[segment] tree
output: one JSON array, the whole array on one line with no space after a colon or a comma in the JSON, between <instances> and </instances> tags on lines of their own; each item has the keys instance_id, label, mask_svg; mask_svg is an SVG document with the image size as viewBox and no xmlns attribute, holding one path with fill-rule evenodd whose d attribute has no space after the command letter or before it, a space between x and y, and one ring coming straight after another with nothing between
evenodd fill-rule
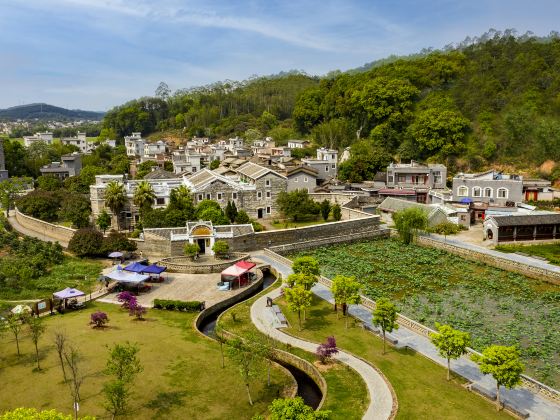
<instances>
[{"instance_id":1,"label":"tree","mask_svg":"<svg viewBox=\"0 0 560 420\"><path fill-rule=\"evenodd\" d=\"M185 243L183 250L184 250L184 254L194 260L194 257L198 255L200 251L200 246L196 243Z\"/></svg>"},{"instance_id":2,"label":"tree","mask_svg":"<svg viewBox=\"0 0 560 420\"><path fill-rule=\"evenodd\" d=\"M237 215L235 219L235 223L240 224L246 224L250 223L250 219L248 215L245 210L239 210Z\"/></svg>"},{"instance_id":3,"label":"tree","mask_svg":"<svg viewBox=\"0 0 560 420\"><path fill-rule=\"evenodd\" d=\"M215 159L211 161L209 167L210 170L214 170L218 168L220 165L220 161L219 159Z\"/></svg>"},{"instance_id":4,"label":"tree","mask_svg":"<svg viewBox=\"0 0 560 420\"><path fill-rule=\"evenodd\" d=\"M102 230L103 234L105 234L107 228L109 228L111 224L111 218L110 216L104 208L98 216L96 222L97 226Z\"/></svg>"},{"instance_id":5,"label":"tree","mask_svg":"<svg viewBox=\"0 0 560 420\"><path fill-rule=\"evenodd\" d=\"M79 257L92 256L97 256L102 254L103 250L103 234L98 230L91 228L83 228L76 231L69 242L68 249L70 251Z\"/></svg>"},{"instance_id":6,"label":"tree","mask_svg":"<svg viewBox=\"0 0 560 420\"><path fill-rule=\"evenodd\" d=\"M521 383L521 375L525 367L520 360L520 352L517 346L507 346L493 345L483 350L482 356L476 355L471 356L479 364L481 372L485 374L491 374L496 381L497 387L497 398L496 402L498 411L501 409L500 392L500 385L510 389Z\"/></svg>"},{"instance_id":7,"label":"tree","mask_svg":"<svg viewBox=\"0 0 560 420\"><path fill-rule=\"evenodd\" d=\"M310 198L307 190L302 189L289 192L282 191L278 194L277 203L281 212L287 217L295 221L300 220L318 215L320 211L319 205Z\"/></svg>"},{"instance_id":8,"label":"tree","mask_svg":"<svg viewBox=\"0 0 560 420\"><path fill-rule=\"evenodd\" d=\"M284 291L286 301L290 310L294 312L297 312L298 316L299 330L302 331L301 315L301 311L306 311L306 308L310 307L312 302L312 292L307 290L302 286L295 286L291 288L286 288Z\"/></svg>"},{"instance_id":9,"label":"tree","mask_svg":"<svg viewBox=\"0 0 560 420\"><path fill-rule=\"evenodd\" d=\"M171 190L170 197L170 201L168 207L168 211L175 210L180 210L186 220L192 220L194 216L194 212L195 210L194 206L191 191L186 185L182 185L178 187Z\"/></svg>"},{"instance_id":10,"label":"tree","mask_svg":"<svg viewBox=\"0 0 560 420\"><path fill-rule=\"evenodd\" d=\"M342 213L340 205L337 202L332 208L333 217L335 221L340 221L342 218Z\"/></svg>"},{"instance_id":11,"label":"tree","mask_svg":"<svg viewBox=\"0 0 560 420\"><path fill-rule=\"evenodd\" d=\"M73 399L74 415L76 420L78 418L78 405L81 399L80 394L80 389L84 378L79 369L80 355L77 349L74 346L70 345L65 347L64 352L64 359L69 368L70 376L70 392Z\"/></svg>"},{"instance_id":12,"label":"tree","mask_svg":"<svg viewBox=\"0 0 560 420\"><path fill-rule=\"evenodd\" d=\"M331 412L326 410L318 410L316 411L311 407L305 404L304 399L298 396L293 398L275 399L269 407L270 416L270 420L325 420L329 419Z\"/></svg>"},{"instance_id":13,"label":"tree","mask_svg":"<svg viewBox=\"0 0 560 420\"><path fill-rule=\"evenodd\" d=\"M18 356L21 356L19 345L19 336L23 328L24 324L22 320L21 316L14 314L9 314L6 319L7 321L7 327L13 335L16 342L17 352Z\"/></svg>"},{"instance_id":14,"label":"tree","mask_svg":"<svg viewBox=\"0 0 560 420\"><path fill-rule=\"evenodd\" d=\"M381 327L383 335L383 354L387 353L386 352L386 332L391 332L399 327L398 323L396 322L397 318L397 310L394 304L385 298L381 298L376 301L375 309L373 313L372 322L374 326Z\"/></svg>"},{"instance_id":15,"label":"tree","mask_svg":"<svg viewBox=\"0 0 560 420\"><path fill-rule=\"evenodd\" d=\"M73 226L77 229L87 227L90 223L90 219L91 209L90 200L84 196L79 194L67 194L62 201L62 206L59 212L59 217L62 219L71 221Z\"/></svg>"},{"instance_id":16,"label":"tree","mask_svg":"<svg viewBox=\"0 0 560 420\"><path fill-rule=\"evenodd\" d=\"M149 160L144 162L143 162L138 165L137 170L135 177L135 179L142 179L156 168L158 167L158 166L157 162Z\"/></svg>"},{"instance_id":17,"label":"tree","mask_svg":"<svg viewBox=\"0 0 560 420\"><path fill-rule=\"evenodd\" d=\"M59 360L63 374L64 381L66 383L67 379L64 361L64 353L66 348L67 340L67 336L65 331L61 330L57 330L54 334L54 340L55 346L59 359Z\"/></svg>"},{"instance_id":18,"label":"tree","mask_svg":"<svg viewBox=\"0 0 560 420\"><path fill-rule=\"evenodd\" d=\"M13 177L0 181L0 201L2 205L6 210L6 214L9 215L9 211L17 197L23 192L26 186L31 183L31 178L15 178Z\"/></svg>"},{"instance_id":19,"label":"tree","mask_svg":"<svg viewBox=\"0 0 560 420\"><path fill-rule=\"evenodd\" d=\"M336 305L341 305L343 310L343 314L345 317L345 327L348 328L348 304L359 304L361 300L360 294L361 288L360 283L356 281L355 277L348 277L340 275L333 277L331 289Z\"/></svg>"},{"instance_id":20,"label":"tree","mask_svg":"<svg viewBox=\"0 0 560 420\"><path fill-rule=\"evenodd\" d=\"M238 211L235 202L232 202L228 200L227 207L226 205L225 213L226 217L230 220L231 223L234 223L238 215Z\"/></svg>"},{"instance_id":21,"label":"tree","mask_svg":"<svg viewBox=\"0 0 560 420\"><path fill-rule=\"evenodd\" d=\"M111 211L116 219L117 227L120 227L120 214L127 202L126 192L123 184L116 181L112 181L107 184L105 192L105 204Z\"/></svg>"},{"instance_id":22,"label":"tree","mask_svg":"<svg viewBox=\"0 0 560 420\"><path fill-rule=\"evenodd\" d=\"M327 221L329 217L331 209L331 206L329 201L325 199L320 204L320 209L321 215L324 221Z\"/></svg>"},{"instance_id":23,"label":"tree","mask_svg":"<svg viewBox=\"0 0 560 420\"><path fill-rule=\"evenodd\" d=\"M320 268L318 260L316 258L309 256L303 256L295 258L292 265L292 269L296 275L300 273L316 277L320 275Z\"/></svg>"},{"instance_id":24,"label":"tree","mask_svg":"<svg viewBox=\"0 0 560 420\"><path fill-rule=\"evenodd\" d=\"M105 384L103 391L106 398L106 405L109 412L115 416L122 414L126 411L128 400L131 395L130 389L136 376L144 370L138 357L139 349L137 345L127 342L124 344L115 344L109 351L109 357L106 365L105 374L114 376L113 380Z\"/></svg>"},{"instance_id":25,"label":"tree","mask_svg":"<svg viewBox=\"0 0 560 420\"><path fill-rule=\"evenodd\" d=\"M468 333L453 329L450 325L442 325L436 322L436 327L439 333L430 333L430 337L431 341L438 350L440 355L447 359L447 380L450 380L450 359L454 360L467 353L467 349L470 345L470 336Z\"/></svg>"},{"instance_id":26,"label":"tree","mask_svg":"<svg viewBox=\"0 0 560 420\"><path fill-rule=\"evenodd\" d=\"M101 311L96 311L90 315L90 325L93 325L94 328L101 328L105 326L109 321L108 317L106 313Z\"/></svg>"},{"instance_id":27,"label":"tree","mask_svg":"<svg viewBox=\"0 0 560 420\"><path fill-rule=\"evenodd\" d=\"M159 84L155 91L155 96L164 100L168 99L171 93L171 91L169 87L166 83L162 81Z\"/></svg>"},{"instance_id":28,"label":"tree","mask_svg":"<svg viewBox=\"0 0 560 420\"><path fill-rule=\"evenodd\" d=\"M156 195L154 191L152 186L146 181L140 181L137 185L134 191L133 196L133 203L139 208L140 218L142 219L145 212L151 209L156 199Z\"/></svg>"},{"instance_id":29,"label":"tree","mask_svg":"<svg viewBox=\"0 0 560 420\"><path fill-rule=\"evenodd\" d=\"M18 408L11 411L8 411L0 415L0 420L72 420L72 416L57 412L56 410L47 410L39 411L34 408ZM81 418L81 420L95 420L95 417L86 416Z\"/></svg>"},{"instance_id":30,"label":"tree","mask_svg":"<svg viewBox=\"0 0 560 420\"><path fill-rule=\"evenodd\" d=\"M116 251L120 251L124 252L126 251L131 252L136 250L137 246L135 242L128 239L126 234L111 230L106 238L103 238L102 253L107 254Z\"/></svg>"},{"instance_id":31,"label":"tree","mask_svg":"<svg viewBox=\"0 0 560 420\"><path fill-rule=\"evenodd\" d=\"M285 283L290 287L298 286L302 286L306 290L310 290L317 282L317 277L309 274L301 273L293 273L286 278ZM304 318L305 320L305 315Z\"/></svg>"},{"instance_id":32,"label":"tree","mask_svg":"<svg viewBox=\"0 0 560 420\"><path fill-rule=\"evenodd\" d=\"M63 185L61 180L53 175L42 175L37 178L37 185L39 189L46 191L56 191L61 189Z\"/></svg>"},{"instance_id":33,"label":"tree","mask_svg":"<svg viewBox=\"0 0 560 420\"><path fill-rule=\"evenodd\" d=\"M30 335L31 335L31 339L35 347L36 353L37 370L41 371L39 356L38 343L40 338L43 334L46 328L43 324L41 318L32 316L28 317L26 321L29 327Z\"/></svg>"},{"instance_id":34,"label":"tree","mask_svg":"<svg viewBox=\"0 0 560 420\"><path fill-rule=\"evenodd\" d=\"M117 300L122 303L121 308L127 310L129 310L133 305L134 307L137 303L137 299L135 295L131 292L127 291L121 291L117 296Z\"/></svg>"},{"instance_id":35,"label":"tree","mask_svg":"<svg viewBox=\"0 0 560 420\"><path fill-rule=\"evenodd\" d=\"M16 200L16 207L23 213L48 222L54 222L57 220L61 202L61 192L57 191L49 191L35 190L21 197Z\"/></svg>"},{"instance_id":36,"label":"tree","mask_svg":"<svg viewBox=\"0 0 560 420\"><path fill-rule=\"evenodd\" d=\"M250 391L250 380L257 375L259 368L260 368L259 363L261 360L259 353L247 342L245 342L238 338L234 338L228 342L227 354L232 361L238 368L245 386L247 393L250 405L253 405L253 403Z\"/></svg>"},{"instance_id":37,"label":"tree","mask_svg":"<svg viewBox=\"0 0 560 420\"><path fill-rule=\"evenodd\" d=\"M353 182L361 182L365 180L373 180L378 171L385 170L388 164L392 161L392 157L383 147L372 144L370 140L362 140L354 143L351 147L351 151L350 158L339 165L338 172L338 177L342 180Z\"/></svg>"},{"instance_id":38,"label":"tree","mask_svg":"<svg viewBox=\"0 0 560 420\"><path fill-rule=\"evenodd\" d=\"M332 357L333 355L338 353L339 351L336 345L336 339L332 336L328 336L326 342L321 344L317 347L316 354L322 364L326 364Z\"/></svg>"},{"instance_id":39,"label":"tree","mask_svg":"<svg viewBox=\"0 0 560 420\"><path fill-rule=\"evenodd\" d=\"M139 303L137 301L133 303L132 303L129 308L129 316L134 316L136 320L142 320L144 319L144 315L147 313L147 309Z\"/></svg>"},{"instance_id":40,"label":"tree","mask_svg":"<svg viewBox=\"0 0 560 420\"><path fill-rule=\"evenodd\" d=\"M416 207L411 207L407 209L399 211L393 214L393 221L401 239L406 244L410 244L413 240L419 230L424 230L427 226L427 215L423 209Z\"/></svg>"},{"instance_id":41,"label":"tree","mask_svg":"<svg viewBox=\"0 0 560 420\"><path fill-rule=\"evenodd\" d=\"M216 255L221 258L225 257L228 254L229 250L229 245L226 241L222 240L216 240L214 244L212 248L212 249L215 254Z\"/></svg>"}]
</instances>

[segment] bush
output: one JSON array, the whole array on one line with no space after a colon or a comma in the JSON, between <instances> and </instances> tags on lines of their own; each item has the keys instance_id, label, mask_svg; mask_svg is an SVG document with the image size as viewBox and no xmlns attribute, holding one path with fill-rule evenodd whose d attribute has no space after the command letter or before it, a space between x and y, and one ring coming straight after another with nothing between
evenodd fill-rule
<instances>
[{"instance_id":1,"label":"bush","mask_svg":"<svg viewBox=\"0 0 560 420\"><path fill-rule=\"evenodd\" d=\"M103 254L103 234L98 230L91 228L82 228L75 232L69 243L68 249L78 257L93 256L98 256Z\"/></svg>"},{"instance_id":2,"label":"bush","mask_svg":"<svg viewBox=\"0 0 560 420\"><path fill-rule=\"evenodd\" d=\"M120 292L117 296L117 300L122 303L122 308L128 310L137 305L138 305L136 296L132 293L128 291L122 291L124 292Z\"/></svg>"},{"instance_id":3,"label":"bush","mask_svg":"<svg viewBox=\"0 0 560 420\"><path fill-rule=\"evenodd\" d=\"M342 218L342 214L341 207L339 204L335 204L332 208L333 217L335 220L336 221L340 221Z\"/></svg>"},{"instance_id":4,"label":"bush","mask_svg":"<svg viewBox=\"0 0 560 420\"><path fill-rule=\"evenodd\" d=\"M463 228L462 226L448 221L439 224L429 229L428 228L429 232L437 233L438 234L447 236L448 235L453 235L459 233Z\"/></svg>"},{"instance_id":5,"label":"bush","mask_svg":"<svg viewBox=\"0 0 560 420\"><path fill-rule=\"evenodd\" d=\"M86 197L82 195L74 193L75 194L67 194L63 199L61 208L59 211L59 218L62 220L67 220L72 222L73 227L78 228L82 228L87 227L90 223L90 217L91 211L90 200Z\"/></svg>"},{"instance_id":6,"label":"bush","mask_svg":"<svg viewBox=\"0 0 560 420\"><path fill-rule=\"evenodd\" d=\"M338 353L339 351L336 345L335 337L331 336L328 337L326 342L319 345L316 350L316 354L322 364L327 363L331 359L333 355Z\"/></svg>"},{"instance_id":7,"label":"bush","mask_svg":"<svg viewBox=\"0 0 560 420\"><path fill-rule=\"evenodd\" d=\"M200 248L198 244L196 243L186 243L184 246L184 254L189 257L193 258L200 252Z\"/></svg>"},{"instance_id":8,"label":"bush","mask_svg":"<svg viewBox=\"0 0 560 420\"><path fill-rule=\"evenodd\" d=\"M136 242L130 241L124 233L120 233L114 230L111 230L108 236L103 241L103 254L107 254L116 251L123 251L128 252L135 251L137 248Z\"/></svg>"},{"instance_id":9,"label":"bush","mask_svg":"<svg viewBox=\"0 0 560 420\"><path fill-rule=\"evenodd\" d=\"M258 222L254 220L251 220L251 223L255 232L260 232L265 230L264 226Z\"/></svg>"},{"instance_id":10,"label":"bush","mask_svg":"<svg viewBox=\"0 0 560 420\"><path fill-rule=\"evenodd\" d=\"M109 322L109 320L107 314L101 311L97 311L97 312L92 313L90 317L90 325L93 325L95 329L96 328L100 328L104 326L105 324Z\"/></svg>"},{"instance_id":11,"label":"bush","mask_svg":"<svg viewBox=\"0 0 560 420\"><path fill-rule=\"evenodd\" d=\"M158 299L154 299L154 308L156 309L169 310L173 311L173 310L185 312L198 312L203 309L204 303L199 301L186 301L174 300Z\"/></svg>"},{"instance_id":12,"label":"bush","mask_svg":"<svg viewBox=\"0 0 560 420\"><path fill-rule=\"evenodd\" d=\"M245 210L239 210L235 219L235 223L240 224L246 224L250 223L250 219L248 215Z\"/></svg>"},{"instance_id":13,"label":"bush","mask_svg":"<svg viewBox=\"0 0 560 420\"><path fill-rule=\"evenodd\" d=\"M226 241L222 240L219 240L214 243L212 249L217 256L222 257L223 257L228 254L229 250L229 245Z\"/></svg>"},{"instance_id":14,"label":"bush","mask_svg":"<svg viewBox=\"0 0 560 420\"><path fill-rule=\"evenodd\" d=\"M135 303L129 305L129 316L135 316L135 318L139 320L143 319L143 316L147 313L147 309L140 304L136 301L135 302Z\"/></svg>"},{"instance_id":15,"label":"bush","mask_svg":"<svg viewBox=\"0 0 560 420\"><path fill-rule=\"evenodd\" d=\"M277 203L282 213L293 221L299 221L316 217L320 212L320 205L310 198L307 190L299 189L294 191L288 192L283 191L278 194Z\"/></svg>"},{"instance_id":16,"label":"bush","mask_svg":"<svg viewBox=\"0 0 560 420\"><path fill-rule=\"evenodd\" d=\"M60 192L36 190L20 198L16 202L16 207L25 214L49 222L55 222L57 219L61 201Z\"/></svg>"}]
</instances>

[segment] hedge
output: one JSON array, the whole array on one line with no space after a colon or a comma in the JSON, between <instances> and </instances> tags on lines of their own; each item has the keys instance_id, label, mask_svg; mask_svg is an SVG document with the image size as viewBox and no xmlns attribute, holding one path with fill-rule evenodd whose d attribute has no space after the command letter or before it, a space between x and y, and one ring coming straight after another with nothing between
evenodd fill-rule
<instances>
[{"instance_id":1,"label":"hedge","mask_svg":"<svg viewBox=\"0 0 560 420\"><path fill-rule=\"evenodd\" d=\"M205 302L197 301L184 301L176 300L158 299L154 299L154 309L172 310L188 312L198 312L202 310Z\"/></svg>"}]
</instances>

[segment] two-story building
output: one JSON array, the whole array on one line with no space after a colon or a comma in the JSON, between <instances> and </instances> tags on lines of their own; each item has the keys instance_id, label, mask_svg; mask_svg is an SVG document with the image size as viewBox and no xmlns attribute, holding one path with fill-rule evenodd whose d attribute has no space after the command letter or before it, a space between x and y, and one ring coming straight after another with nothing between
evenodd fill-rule
<instances>
[{"instance_id":1,"label":"two-story building","mask_svg":"<svg viewBox=\"0 0 560 420\"><path fill-rule=\"evenodd\" d=\"M133 157L136 156L143 156L144 152L145 141L142 137L140 132L133 132L131 136L124 136L125 141L125 145L127 156Z\"/></svg>"},{"instance_id":2,"label":"two-story building","mask_svg":"<svg viewBox=\"0 0 560 420\"><path fill-rule=\"evenodd\" d=\"M306 148L310 146L310 142L306 140L301 140L291 139L293 140L288 140L287 147L293 149L302 148Z\"/></svg>"},{"instance_id":3,"label":"two-story building","mask_svg":"<svg viewBox=\"0 0 560 420\"><path fill-rule=\"evenodd\" d=\"M38 132L34 134L36 135L30 136L25 136L23 137L24 141L24 145L25 147L29 147L33 144L38 142L42 142L47 144L50 145L53 143L53 133L51 132Z\"/></svg>"},{"instance_id":4,"label":"two-story building","mask_svg":"<svg viewBox=\"0 0 560 420\"><path fill-rule=\"evenodd\" d=\"M386 174L386 185L388 188L411 189L444 189L446 185L447 169L445 165L439 164L425 164L414 161L406 164L402 163L392 163L387 167Z\"/></svg>"},{"instance_id":5,"label":"two-story building","mask_svg":"<svg viewBox=\"0 0 560 420\"><path fill-rule=\"evenodd\" d=\"M194 173L200 171L202 166L201 162L203 155L188 149L174 151L172 155L173 170L175 174L186 173Z\"/></svg>"},{"instance_id":6,"label":"two-story building","mask_svg":"<svg viewBox=\"0 0 560 420\"><path fill-rule=\"evenodd\" d=\"M61 142L63 145L74 146L78 148L81 153L85 154L91 152L94 148L93 143L88 143L87 138L85 132L77 132L77 137L65 137L61 138Z\"/></svg>"},{"instance_id":7,"label":"two-story building","mask_svg":"<svg viewBox=\"0 0 560 420\"><path fill-rule=\"evenodd\" d=\"M338 152L337 150L324 148L323 147L316 150L317 155L316 159L308 158L301 159L303 164L311 167L317 171L318 175L318 179L321 181L325 181L332 178L336 178L337 174Z\"/></svg>"},{"instance_id":8,"label":"two-story building","mask_svg":"<svg viewBox=\"0 0 560 420\"><path fill-rule=\"evenodd\" d=\"M314 191L317 186L318 175L318 171L312 167L308 166L298 166L288 170L286 175L287 179L287 191L289 192L294 191L299 189L303 189L310 193L314 192Z\"/></svg>"},{"instance_id":9,"label":"two-story building","mask_svg":"<svg viewBox=\"0 0 560 420\"><path fill-rule=\"evenodd\" d=\"M79 175L82 167L81 154L74 152L74 153L61 156L61 162L53 162L40 168L41 175L51 175L56 177L60 179L65 179L69 177Z\"/></svg>"},{"instance_id":10,"label":"two-story building","mask_svg":"<svg viewBox=\"0 0 560 420\"><path fill-rule=\"evenodd\" d=\"M495 170L491 170L483 173L471 174L459 173L453 179L453 200L460 202L476 202L487 203L494 206L503 206L512 205L523 201L523 177L513 174L504 174Z\"/></svg>"},{"instance_id":11,"label":"two-story building","mask_svg":"<svg viewBox=\"0 0 560 420\"><path fill-rule=\"evenodd\" d=\"M153 157L157 155L161 155L166 153L167 151L168 146L166 142L161 140L151 143L145 142L144 144L143 153L143 157Z\"/></svg>"}]
</instances>

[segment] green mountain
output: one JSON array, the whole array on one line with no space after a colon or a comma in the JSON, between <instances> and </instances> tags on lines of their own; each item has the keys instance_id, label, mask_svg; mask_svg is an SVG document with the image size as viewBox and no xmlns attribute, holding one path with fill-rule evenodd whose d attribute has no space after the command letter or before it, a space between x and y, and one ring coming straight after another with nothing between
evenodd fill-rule
<instances>
[{"instance_id":1,"label":"green mountain","mask_svg":"<svg viewBox=\"0 0 560 420\"><path fill-rule=\"evenodd\" d=\"M25 105L12 107L5 109L0 109L0 120L32 120L36 119L43 120L57 120L61 121L74 120L101 120L104 114L105 113L99 112L76 110L71 110L42 103L36 103Z\"/></svg>"},{"instance_id":2,"label":"green mountain","mask_svg":"<svg viewBox=\"0 0 560 420\"><path fill-rule=\"evenodd\" d=\"M188 135L226 136L241 135L249 138L270 135L281 141L294 135L310 137L319 145L340 148L352 146L363 159L349 163L354 180L366 177L389 160L410 159L446 162L452 170L478 170L493 165L500 165L534 169L547 160L560 161L560 40L557 33L542 39L527 35L516 37L512 31L492 32L443 51L427 51L401 58L393 56L347 72L333 72L322 78L294 72L279 76L258 78L242 82L224 82L153 98L141 98L109 111L104 119L103 126L121 136L133 131L151 132L174 129Z\"/></svg>"}]
</instances>

